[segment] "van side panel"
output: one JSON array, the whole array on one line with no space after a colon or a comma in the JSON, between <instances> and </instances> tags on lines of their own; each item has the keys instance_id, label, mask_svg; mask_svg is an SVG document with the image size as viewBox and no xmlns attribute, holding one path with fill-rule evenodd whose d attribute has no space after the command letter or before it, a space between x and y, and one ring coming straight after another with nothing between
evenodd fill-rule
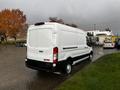
<instances>
[{"instance_id":1,"label":"van side panel","mask_svg":"<svg viewBox=\"0 0 120 90\"><path fill-rule=\"evenodd\" d=\"M59 29L58 32L57 40L57 44L59 47L59 61L65 60L70 57L74 58L75 57L76 57L90 53L90 49L89 48L86 44L86 33L84 31L74 28L73 28L66 26L58 25L57 29L58 28Z\"/></svg>"}]
</instances>

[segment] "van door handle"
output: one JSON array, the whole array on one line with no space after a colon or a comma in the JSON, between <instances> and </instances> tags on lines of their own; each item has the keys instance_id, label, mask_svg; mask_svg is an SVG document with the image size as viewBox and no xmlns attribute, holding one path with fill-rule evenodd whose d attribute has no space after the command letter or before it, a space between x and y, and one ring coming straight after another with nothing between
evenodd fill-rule
<instances>
[{"instance_id":1,"label":"van door handle","mask_svg":"<svg viewBox=\"0 0 120 90\"><path fill-rule=\"evenodd\" d=\"M39 50L40 53L43 53L43 51Z\"/></svg>"}]
</instances>

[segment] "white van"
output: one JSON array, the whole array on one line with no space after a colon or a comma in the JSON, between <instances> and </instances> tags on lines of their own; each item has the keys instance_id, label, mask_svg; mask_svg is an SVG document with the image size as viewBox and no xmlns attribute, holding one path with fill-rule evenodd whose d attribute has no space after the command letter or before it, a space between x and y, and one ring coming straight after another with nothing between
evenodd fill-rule
<instances>
[{"instance_id":1,"label":"white van","mask_svg":"<svg viewBox=\"0 0 120 90\"><path fill-rule=\"evenodd\" d=\"M79 62L88 58L91 59L93 55L93 53L92 48L86 45L86 32L82 30L65 25L51 22L45 22L47 23L40 22L42 23L36 23L35 25L31 25L28 30L27 37L27 51L26 66L33 69L42 70L57 71L61 71L68 74L71 73L72 65L74 65Z\"/></svg>"}]
</instances>

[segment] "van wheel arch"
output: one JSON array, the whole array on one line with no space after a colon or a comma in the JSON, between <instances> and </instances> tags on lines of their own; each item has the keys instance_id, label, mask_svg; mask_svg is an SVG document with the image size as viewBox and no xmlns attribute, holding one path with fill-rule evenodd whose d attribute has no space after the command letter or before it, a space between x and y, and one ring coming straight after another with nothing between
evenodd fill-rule
<instances>
[{"instance_id":1,"label":"van wheel arch","mask_svg":"<svg viewBox=\"0 0 120 90\"><path fill-rule=\"evenodd\" d=\"M72 57L68 57L66 60L66 63L70 63L72 65L73 64L73 60Z\"/></svg>"},{"instance_id":2,"label":"van wheel arch","mask_svg":"<svg viewBox=\"0 0 120 90\"><path fill-rule=\"evenodd\" d=\"M62 70L62 73L65 75L69 75L72 71L72 64L73 62L71 57L67 58Z\"/></svg>"},{"instance_id":3,"label":"van wheel arch","mask_svg":"<svg viewBox=\"0 0 120 90\"><path fill-rule=\"evenodd\" d=\"M93 55L93 51L92 51L89 53Z\"/></svg>"}]
</instances>

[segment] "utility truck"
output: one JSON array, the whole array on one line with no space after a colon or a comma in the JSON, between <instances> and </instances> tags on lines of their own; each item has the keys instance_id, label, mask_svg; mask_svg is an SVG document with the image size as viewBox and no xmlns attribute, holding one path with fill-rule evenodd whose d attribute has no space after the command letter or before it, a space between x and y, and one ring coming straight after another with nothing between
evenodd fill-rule
<instances>
[{"instance_id":1,"label":"utility truck","mask_svg":"<svg viewBox=\"0 0 120 90\"><path fill-rule=\"evenodd\" d=\"M54 72L59 71L64 72L62 73L70 74L72 69L72 66L81 61L86 60L84 59L89 59L91 60L93 56L93 52L92 48L87 45L86 38L86 32L80 29L75 28L65 25L53 22L41 22L30 26L28 29L27 34L27 44L26 42L27 50L27 58L25 59L27 67L38 70L45 70Z\"/></svg>"}]
</instances>

